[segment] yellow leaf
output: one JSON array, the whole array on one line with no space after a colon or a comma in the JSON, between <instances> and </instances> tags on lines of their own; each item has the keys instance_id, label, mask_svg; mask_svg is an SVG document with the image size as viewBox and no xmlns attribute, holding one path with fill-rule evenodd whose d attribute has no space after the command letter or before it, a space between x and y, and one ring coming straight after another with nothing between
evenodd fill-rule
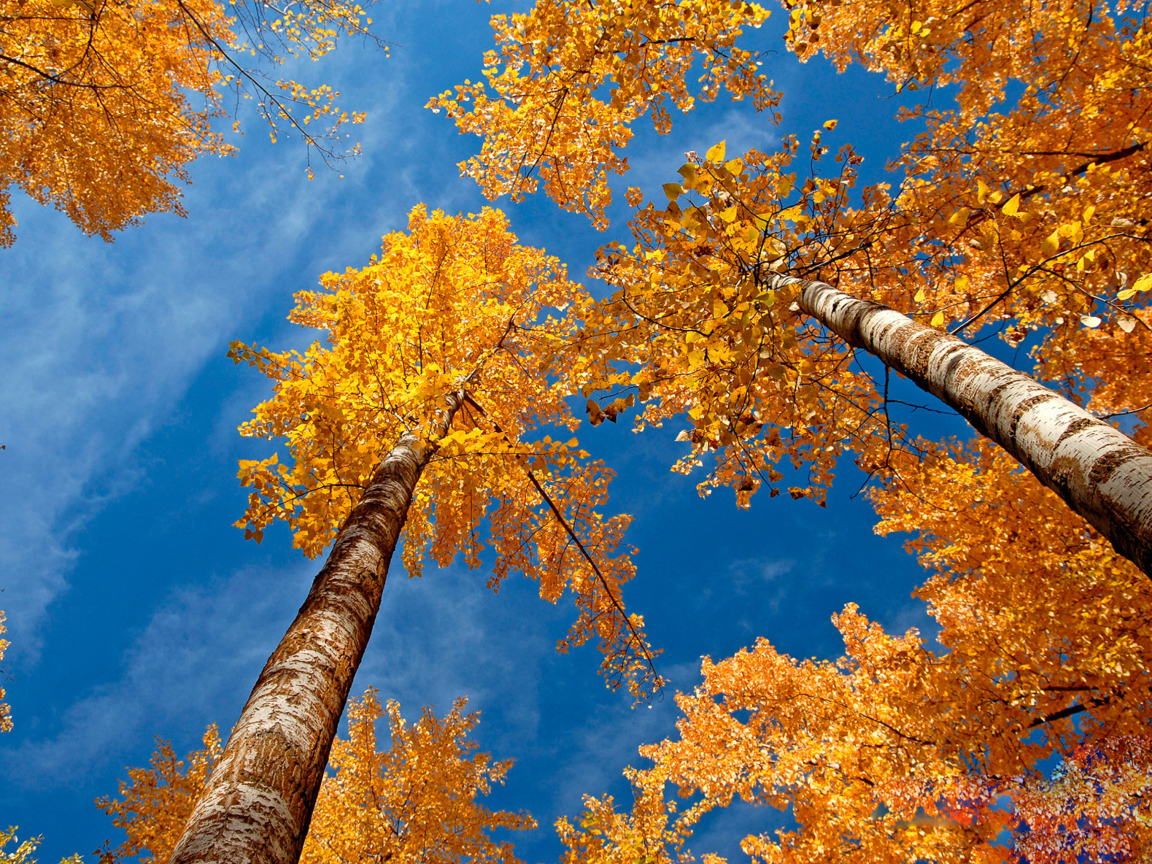
<instances>
[{"instance_id":1,"label":"yellow leaf","mask_svg":"<svg viewBox=\"0 0 1152 864\"><path fill-rule=\"evenodd\" d=\"M966 207L962 207L951 216L948 220L949 224L958 225L966 223L971 213L970 209Z\"/></svg>"},{"instance_id":2,"label":"yellow leaf","mask_svg":"<svg viewBox=\"0 0 1152 864\"><path fill-rule=\"evenodd\" d=\"M707 151L706 156L707 161L713 163L722 163L725 157L726 141L722 140Z\"/></svg>"},{"instance_id":3,"label":"yellow leaf","mask_svg":"<svg viewBox=\"0 0 1152 864\"><path fill-rule=\"evenodd\" d=\"M1139 277L1133 285L1118 292L1118 298L1121 300L1126 300L1138 293L1147 291L1152 288L1152 273Z\"/></svg>"},{"instance_id":4,"label":"yellow leaf","mask_svg":"<svg viewBox=\"0 0 1152 864\"><path fill-rule=\"evenodd\" d=\"M931 320L931 326L936 327L943 325L944 321L944 315L942 311L937 311Z\"/></svg>"},{"instance_id":5,"label":"yellow leaf","mask_svg":"<svg viewBox=\"0 0 1152 864\"><path fill-rule=\"evenodd\" d=\"M1016 194L1007 202L1002 206L1002 212L1009 216L1013 216L1017 215L1020 203L1020 195Z\"/></svg>"},{"instance_id":6,"label":"yellow leaf","mask_svg":"<svg viewBox=\"0 0 1152 864\"><path fill-rule=\"evenodd\" d=\"M914 296L914 300L916 303L920 303L924 302L926 298L925 290L922 286Z\"/></svg>"},{"instance_id":7,"label":"yellow leaf","mask_svg":"<svg viewBox=\"0 0 1152 864\"><path fill-rule=\"evenodd\" d=\"M683 192L681 185L677 183L667 183L662 185L663 190L670 201L675 201Z\"/></svg>"},{"instance_id":8,"label":"yellow leaf","mask_svg":"<svg viewBox=\"0 0 1152 864\"><path fill-rule=\"evenodd\" d=\"M833 130L836 128L838 121L835 119L830 119L823 124L823 127L828 130Z\"/></svg>"}]
</instances>

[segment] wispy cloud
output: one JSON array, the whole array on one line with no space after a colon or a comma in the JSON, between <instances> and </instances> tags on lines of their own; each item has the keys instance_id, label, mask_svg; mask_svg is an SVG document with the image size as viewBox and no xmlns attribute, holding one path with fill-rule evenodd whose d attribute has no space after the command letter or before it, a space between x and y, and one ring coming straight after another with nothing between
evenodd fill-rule
<instances>
[{"instance_id":1,"label":"wispy cloud","mask_svg":"<svg viewBox=\"0 0 1152 864\"><path fill-rule=\"evenodd\" d=\"M50 604L67 587L70 569L76 564L76 535L108 502L137 487L144 475L134 456L140 444L164 426L207 361L222 355L229 340L269 326L259 320L267 308L277 309L270 326L278 342L303 344L315 337L282 324L293 291L313 287L320 272L365 263L385 231L403 227L407 210L427 192L461 185L450 175L420 169L420 160L402 159L384 189L366 187L364 180L396 157L394 151L411 147L400 106L419 118L423 112L409 90L424 87L411 60L372 60L390 64L381 84L347 94L371 119L355 133L363 133L372 156L341 166L346 178L320 170L314 182L305 180L303 145L290 143L272 146L260 140L261 129L252 127L236 158L200 162L192 168L196 183L186 191L187 220L161 214L120 235L113 246L83 237L68 220L23 198L15 202L20 238L0 259L0 324L3 328L0 433L0 466L8 489L20 491L0 499L0 603L8 613L13 662L35 662L39 627ZM352 52L329 74L352 76L365 55Z\"/></svg>"},{"instance_id":2,"label":"wispy cloud","mask_svg":"<svg viewBox=\"0 0 1152 864\"><path fill-rule=\"evenodd\" d=\"M154 614L125 656L123 677L94 687L87 695L64 708L59 730L48 738L29 736L18 746L0 754L0 775L9 790L32 786L42 792L55 788L81 785L111 765L118 765L154 735L195 742L209 722L217 722L226 730L237 714L259 671L293 617L310 584L314 566L308 563L289 573L252 568L213 584L175 592Z\"/></svg>"}]
</instances>

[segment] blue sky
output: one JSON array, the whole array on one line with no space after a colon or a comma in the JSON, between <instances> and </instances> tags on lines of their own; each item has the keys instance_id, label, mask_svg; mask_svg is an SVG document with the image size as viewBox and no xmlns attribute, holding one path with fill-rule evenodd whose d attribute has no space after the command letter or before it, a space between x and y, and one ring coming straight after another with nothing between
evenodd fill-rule
<instances>
[{"instance_id":1,"label":"blue sky","mask_svg":"<svg viewBox=\"0 0 1152 864\"><path fill-rule=\"evenodd\" d=\"M259 546L231 527L246 498L235 480L236 460L264 454L266 443L243 441L234 430L266 392L264 380L224 357L231 339L285 348L314 338L284 321L293 292L313 286L320 272L365 264L384 233L402 227L414 204L470 213L486 203L454 166L479 146L422 106L431 95L479 74L482 52L491 46L487 16L524 6L458 2L396 3L374 10L379 34L393 45L390 56L353 42L302 75L336 84L347 107L368 111L367 124L354 130L364 156L308 182L305 149L296 141L272 145L250 109L239 157L197 162L184 200L190 217L154 216L109 244L83 236L61 215L15 195L18 243L0 252L1 400L0 607L8 612L7 690L16 730L0 738L0 824L43 836L42 863L122 839L92 799L113 792L126 767L145 764L157 735L171 740L180 754L196 747L207 723L230 727L266 657L292 618L318 565L292 550L286 530L271 530ZM756 498L749 513L736 510L729 492L698 499L694 480L667 471L679 452L672 428L639 436L608 425L580 431L581 443L619 470L611 506L636 516L629 540L640 549L638 578L625 596L663 652L658 669L680 690L697 684L700 656L724 657L762 635L798 656L835 656L841 645L828 617L850 600L894 631L929 624L920 604L908 596L923 574L897 538L877 539L867 502L851 498L860 480L846 464L824 511L803 500ZM559 656L553 648L570 623L570 608L542 603L530 583L508 582L497 597L485 589L486 574L455 566L412 581L395 567L354 693L372 685L414 717L427 702L442 714L461 693L483 712L477 736L486 750L517 761L493 805L531 811L543 827L517 841L526 862L557 860L553 820L578 812L582 793L627 795L619 772L640 761L635 748L670 734L676 717L672 696L633 711L627 695L609 693L595 675L598 659L590 648ZM781 128L724 99L683 119L662 139L643 125L629 157L634 171L622 182L657 193L690 151L727 139L729 152L772 145L783 132L805 137L830 117L841 122L826 144L855 143L865 155L872 180L913 130L896 125L890 85L856 70L839 77L821 59L802 66L782 49L780 11L749 43L777 51L764 66L786 95ZM621 221L605 236L543 199L503 206L523 242L544 247L582 275L600 242L624 235ZM704 824L694 848L740 859L739 838L780 824L778 814L737 808ZM966 433L962 424L935 421L923 431Z\"/></svg>"}]
</instances>

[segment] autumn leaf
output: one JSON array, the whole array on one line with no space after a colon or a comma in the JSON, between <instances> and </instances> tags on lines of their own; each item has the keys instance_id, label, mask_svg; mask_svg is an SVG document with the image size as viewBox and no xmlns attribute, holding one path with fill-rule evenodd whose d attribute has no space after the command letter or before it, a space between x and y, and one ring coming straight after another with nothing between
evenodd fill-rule
<instances>
[{"instance_id":1,"label":"autumn leaf","mask_svg":"<svg viewBox=\"0 0 1152 864\"><path fill-rule=\"evenodd\" d=\"M1118 298L1122 300L1127 300L1138 293L1145 292L1152 288L1152 273L1143 275L1137 279L1130 288L1123 289L1118 294Z\"/></svg>"}]
</instances>

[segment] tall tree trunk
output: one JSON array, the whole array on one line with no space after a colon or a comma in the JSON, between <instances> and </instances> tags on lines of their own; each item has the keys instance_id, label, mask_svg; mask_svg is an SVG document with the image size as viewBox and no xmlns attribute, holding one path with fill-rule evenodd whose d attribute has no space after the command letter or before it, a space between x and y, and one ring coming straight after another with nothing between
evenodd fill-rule
<instances>
[{"instance_id":1,"label":"tall tree trunk","mask_svg":"<svg viewBox=\"0 0 1152 864\"><path fill-rule=\"evenodd\" d=\"M222 864L293 864L299 859L337 728L355 674L370 637L391 560L419 478L436 444L407 433L380 463L368 488L341 528L326 561L297 616L263 670L168 863L218 862ZM444 436L464 396L454 393L442 415L438 437Z\"/></svg>"},{"instance_id":2,"label":"tall tree trunk","mask_svg":"<svg viewBox=\"0 0 1152 864\"><path fill-rule=\"evenodd\" d=\"M1152 454L1122 433L1027 376L957 338L916 322L889 307L851 297L824 283L781 276L769 280L776 288L791 283L801 285L798 307L853 346L865 350L959 412L979 432L1001 446L1111 541L1116 550L1152 577Z\"/></svg>"}]
</instances>

